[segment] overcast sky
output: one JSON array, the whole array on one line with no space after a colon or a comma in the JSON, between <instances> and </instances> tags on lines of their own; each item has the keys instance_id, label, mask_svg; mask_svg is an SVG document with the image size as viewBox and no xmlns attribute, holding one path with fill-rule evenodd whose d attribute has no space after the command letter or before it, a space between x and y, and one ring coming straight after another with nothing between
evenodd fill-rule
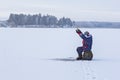
<instances>
[{"instance_id":1,"label":"overcast sky","mask_svg":"<svg viewBox=\"0 0 120 80\"><path fill-rule=\"evenodd\" d=\"M16 13L37 14L39 13L44 14L48 14L53 15L59 18L64 16L67 17L71 18L72 20L79 21L115 21L120 22L120 0L0 0L0 20L3 20L8 19L9 14L12 13Z\"/></svg>"}]
</instances>

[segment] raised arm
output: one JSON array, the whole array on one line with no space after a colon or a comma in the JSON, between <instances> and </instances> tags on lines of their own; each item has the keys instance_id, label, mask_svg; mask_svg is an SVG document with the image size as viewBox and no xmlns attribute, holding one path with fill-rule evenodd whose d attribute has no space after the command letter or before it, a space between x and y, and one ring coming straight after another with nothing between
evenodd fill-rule
<instances>
[{"instance_id":1,"label":"raised arm","mask_svg":"<svg viewBox=\"0 0 120 80\"><path fill-rule=\"evenodd\" d=\"M85 35L80 31L82 30L76 29L76 33L83 39L86 39Z\"/></svg>"}]
</instances>

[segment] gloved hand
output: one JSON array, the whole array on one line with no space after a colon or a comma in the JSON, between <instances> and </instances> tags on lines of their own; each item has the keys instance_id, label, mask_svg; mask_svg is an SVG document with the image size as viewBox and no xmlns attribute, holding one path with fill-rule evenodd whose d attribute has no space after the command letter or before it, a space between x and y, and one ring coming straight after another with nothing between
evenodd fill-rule
<instances>
[{"instance_id":1,"label":"gloved hand","mask_svg":"<svg viewBox=\"0 0 120 80\"><path fill-rule=\"evenodd\" d=\"M82 33L81 30L77 29L76 28L76 33L80 35Z\"/></svg>"}]
</instances>

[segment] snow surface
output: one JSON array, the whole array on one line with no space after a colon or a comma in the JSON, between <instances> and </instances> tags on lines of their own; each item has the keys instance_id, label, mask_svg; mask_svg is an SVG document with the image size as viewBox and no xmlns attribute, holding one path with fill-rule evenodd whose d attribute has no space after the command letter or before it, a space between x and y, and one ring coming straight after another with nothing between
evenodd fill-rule
<instances>
[{"instance_id":1,"label":"snow surface","mask_svg":"<svg viewBox=\"0 0 120 80\"><path fill-rule=\"evenodd\" d=\"M94 55L94 59L91 61L75 61L72 59L77 57L77 55L76 48L82 45L81 41L83 40L75 33L75 28L64 28L66 29L58 28L0 28L0 80L120 80L119 73L120 75L119 67L120 69L120 47L119 49L120 42L120 38L119 33L120 35L120 29L91 29L83 28L81 29L83 32L87 30L88 31L93 35L93 46L92 50ZM71 58L70 62L66 59L68 59Z\"/></svg>"}]
</instances>

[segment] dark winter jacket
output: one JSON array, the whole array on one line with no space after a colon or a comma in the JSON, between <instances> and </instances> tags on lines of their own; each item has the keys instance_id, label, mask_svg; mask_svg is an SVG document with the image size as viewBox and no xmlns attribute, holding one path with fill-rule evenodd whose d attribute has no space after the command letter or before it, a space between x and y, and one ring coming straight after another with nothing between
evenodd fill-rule
<instances>
[{"instance_id":1,"label":"dark winter jacket","mask_svg":"<svg viewBox=\"0 0 120 80\"><path fill-rule=\"evenodd\" d=\"M92 45L92 35L89 34L89 35L80 34L80 36L83 40L82 44L83 42L83 50L86 51L91 51Z\"/></svg>"}]
</instances>

